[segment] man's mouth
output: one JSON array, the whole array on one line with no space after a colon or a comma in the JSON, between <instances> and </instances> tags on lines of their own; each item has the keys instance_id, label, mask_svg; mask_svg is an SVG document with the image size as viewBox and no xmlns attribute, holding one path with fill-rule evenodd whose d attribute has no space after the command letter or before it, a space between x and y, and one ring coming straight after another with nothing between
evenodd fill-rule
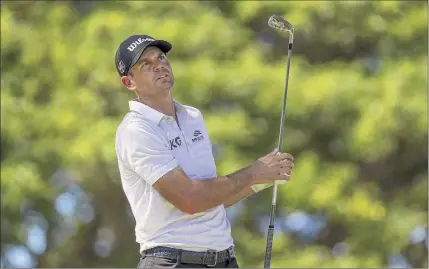
<instances>
[{"instance_id":1,"label":"man's mouth","mask_svg":"<svg viewBox=\"0 0 429 269\"><path fill-rule=\"evenodd\" d=\"M165 74L157 78L157 80L162 79L168 77L168 74Z\"/></svg>"}]
</instances>

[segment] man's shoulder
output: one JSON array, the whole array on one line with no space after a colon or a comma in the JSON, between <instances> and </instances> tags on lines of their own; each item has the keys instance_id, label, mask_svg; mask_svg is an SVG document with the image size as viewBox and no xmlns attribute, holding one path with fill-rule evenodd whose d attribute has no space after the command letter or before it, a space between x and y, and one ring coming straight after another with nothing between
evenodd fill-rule
<instances>
[{"instance_id":1,"label":"man's shoulder","mask_svg":"<svg viewBox=\"0 0 429 269\"><path fill-rule=\"evenodd\" d=\"M189 105L185 105L181 104L181 105L186 111L189 117L197 119L198 118L203 118L202 112L197 108Z\"/></svg>"}]
</instances>

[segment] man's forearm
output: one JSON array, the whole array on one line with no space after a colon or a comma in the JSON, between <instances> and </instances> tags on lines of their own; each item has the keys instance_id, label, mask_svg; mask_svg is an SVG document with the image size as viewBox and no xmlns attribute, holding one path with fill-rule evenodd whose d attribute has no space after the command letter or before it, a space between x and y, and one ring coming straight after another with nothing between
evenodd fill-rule
<instances>
[{"instance_id":1,"label":"man's forearm","mask_svg":"<svg viewBox=\"0 0 429 269\"><path fill-rule=\"evenodd\" d=\"M225 208L227 208L234 205L239 202L260 191L272 186L274 184L270 183L267 183L269 184L257 184L250 187L245 188L237 194L227 199L224 203Z\"/></svg>"},{"instance_id":2,"label":"man's forearm","mask_svg":"<svg viewBox=\"0 0 429 269\"><path fill-rule=\"evenodd\" d=\"M225 203L229 199L236 196L245 189L248 188L250 189L252 177L248 167L247 167L226 176L217 177L216 179L200 180L193 181L193 189L191 192L195 198L191 200L193 200L195 204L195 213L204 211L217 206Z\"/></svg>"},{"instance_id":3,"label":"man's forearm","mask_svg":"<svg viewBox=\"0 0 429 269\"><path fill-rule=\"evenodd\" d=\"M245 187L243 190L236 194L228 198L223 203L225 208L232 206L245 199L256 193L251 187Z\"/></svg>"}]
</instances>

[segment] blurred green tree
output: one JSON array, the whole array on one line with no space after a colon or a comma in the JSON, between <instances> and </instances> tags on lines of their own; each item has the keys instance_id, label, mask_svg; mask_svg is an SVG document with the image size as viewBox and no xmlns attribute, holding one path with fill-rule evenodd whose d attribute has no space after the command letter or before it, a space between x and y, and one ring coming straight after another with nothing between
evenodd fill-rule
<instances>
[{"instance_id":1,"label":"blurred green tree","mask_svg":"<svg viewBox=\"0 0 429 269\"><path fill-rule=\"evenodd\" d=\"M121 188L114 151L114 137L117 125L128 109L127 101L134 96L121 86L113 65L115 48L127 35L144 33L173 42L173 49L169 57L176 77L175 96L178 101L197 107L204 113L215 148L219 174L224 174L246 165L276 146L283 90L287 37L267 27L267 19L273 12L283 16L294 24L296 31L290 78L284 148L295 155L297 165L292 180L280 188L272 267L382 267L405 264L415 267L427 267L427 175L427 39L427 2L421 1L210 1L154 1L88 2L84 1L32 2L4 2L1 11L1 165L1 227L2 265L11 267L10 253L14 246L26 246L36 267L135 267L139 257L134 237L134 223ZM241 267L262 267L265 248L265 237L271 198L270 188L229 209ZM32 235L36 227L42 232L36 241Z\"/></svg>"}]
</instances>

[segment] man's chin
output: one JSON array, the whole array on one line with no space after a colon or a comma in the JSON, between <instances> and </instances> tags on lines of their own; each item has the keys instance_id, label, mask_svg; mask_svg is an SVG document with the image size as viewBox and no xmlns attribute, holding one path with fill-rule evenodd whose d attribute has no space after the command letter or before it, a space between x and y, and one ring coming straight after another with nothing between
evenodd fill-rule
<instances>
[{"instance_id":1,"label":"man's chin","mask_svg":"<svg viewBox=\"0 0 429 269\"><path fill-rule=\"evenodd\" d=\"M156 85L158 89L163 90L171 90L172 86L173 88L174 82L175 81L158 81L157 85Z\"/></svg>"}]
</instances>

